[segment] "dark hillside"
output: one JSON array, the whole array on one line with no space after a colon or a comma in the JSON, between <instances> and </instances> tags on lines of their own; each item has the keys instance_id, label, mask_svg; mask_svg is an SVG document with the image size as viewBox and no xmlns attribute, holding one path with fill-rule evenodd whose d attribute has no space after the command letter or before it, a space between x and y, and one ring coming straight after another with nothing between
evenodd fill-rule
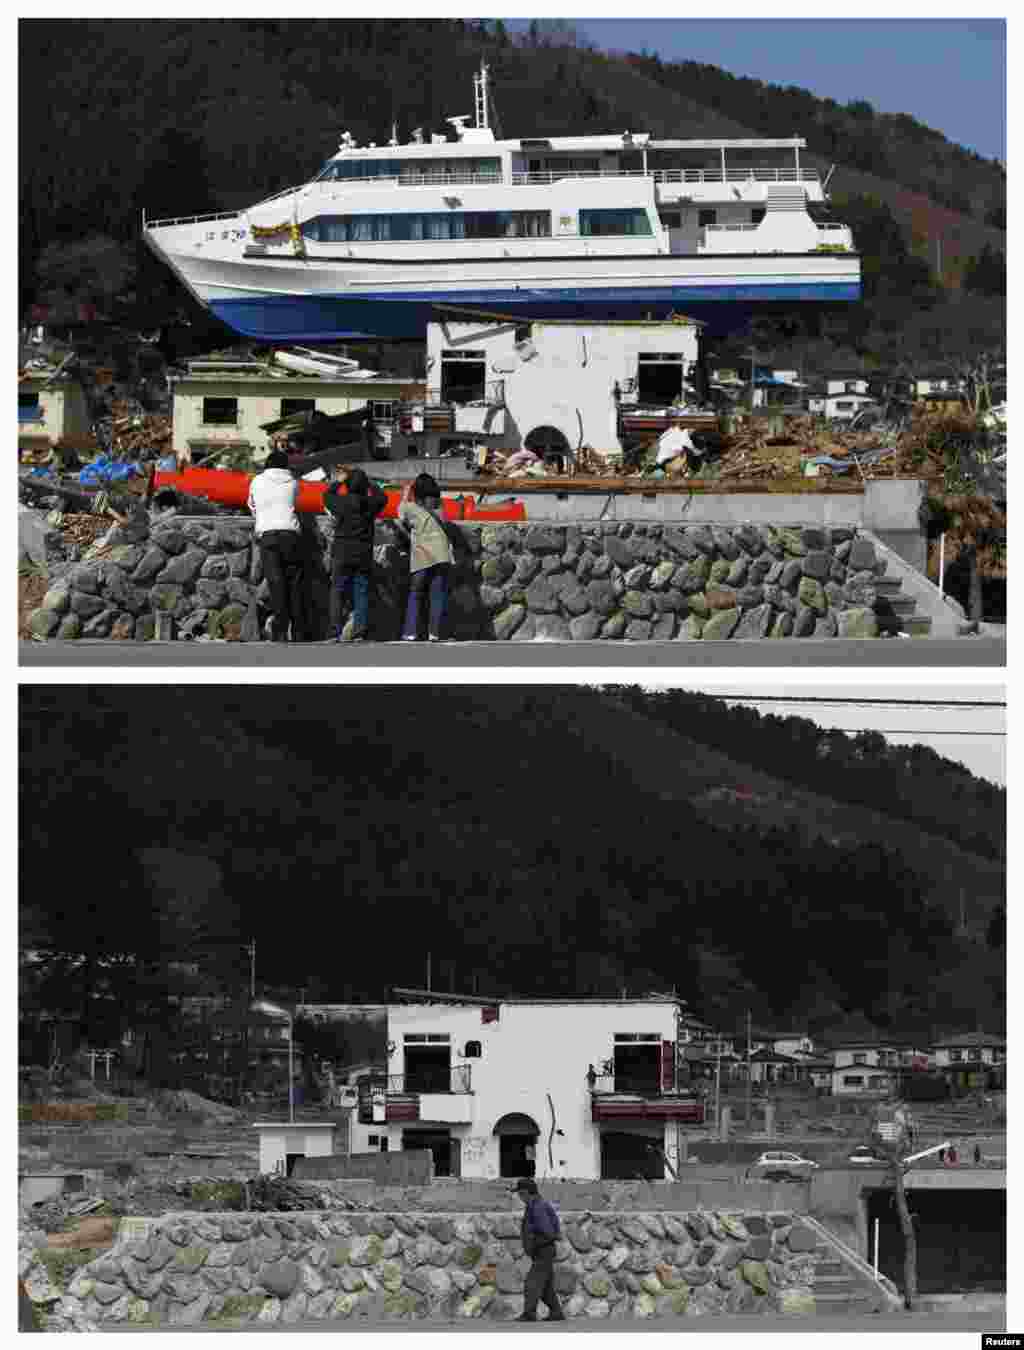
<instances>
[{"instance_id":1,"label":"dark hillside","mask_svg":"<svg viewBox=\"0 0 1024 1350\"><path fill-rule=\"evenodd\" d=\"M798 791L796 811L761 815L745 801L709 795L709 770L693 743L586 689L273 688L33 689L22 690L22 943L50 951L139 952L156 963L214 941L255 935L272 980L285 983L316 977L338 998L380 1000L390 984L420 984L427 951L485 991L563 994L677 986L694 1005L728 1011L739 993L769 1015L796 1015L810 996L881 1019L980 1006L1001 1017L1001 948L983 936L957 937L948 911L953 887L998 891L997 868L949 847L943 855L948 887L923 868L926 852L873 836L869 815L823 801L827 828L812 827ZM222 870L221 884L204 888L140 869L139 852L153 846L212 861ZM110 908L118 896L134 897L129 909Z\"/></svg>"}]
</instances>

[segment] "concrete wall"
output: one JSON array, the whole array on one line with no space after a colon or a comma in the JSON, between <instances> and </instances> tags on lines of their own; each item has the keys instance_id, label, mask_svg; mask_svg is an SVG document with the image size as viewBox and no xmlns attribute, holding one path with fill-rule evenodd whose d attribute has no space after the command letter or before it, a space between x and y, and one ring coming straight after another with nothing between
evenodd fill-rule
<instances>
[{"instance_id":1,"label":"concrete wall","mask_svg":"<svg viewBox=\"0 0 1024 1350\"><path fill-rule=\"evenodd\" d=\"M348 1179L367 1179L383 1185L417 1186L429 1184L433 1179L433 1156L429 1148L396 1152L356 1154L347 1156L309 1157L297 1160L292 1175L298 1181Z\"/></svg>"}]
</instances>

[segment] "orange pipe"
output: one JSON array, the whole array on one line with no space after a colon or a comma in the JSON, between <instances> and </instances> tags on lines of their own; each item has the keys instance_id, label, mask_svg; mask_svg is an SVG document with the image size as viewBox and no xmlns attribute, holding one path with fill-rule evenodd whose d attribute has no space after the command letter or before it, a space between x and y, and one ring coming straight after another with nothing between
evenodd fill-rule
<instances>
[{"instance_id":1,"label":"orange pipe","mask_svg":"<svg viewBox=\"0 0 1024 1350\"><path fill-rule=\"evenodd\" d=\"M152 482L153 490L168 487L189 494L202 496L220 504L237 508L246 508L253 475L240 471L188 467L178 472L154 470ZM442 497L442 512L445 519L488 522L523 521L527 519L524 502L517 501L491 508L480 508L475 497L460 495L456 497ZM299 512L316 514L324 511L323 500L328 483L300 480L296 508ZM386 492L387 503L382 513L383 518L397 518L402 492L394 489Z\"/></svg>"}]
</instances>

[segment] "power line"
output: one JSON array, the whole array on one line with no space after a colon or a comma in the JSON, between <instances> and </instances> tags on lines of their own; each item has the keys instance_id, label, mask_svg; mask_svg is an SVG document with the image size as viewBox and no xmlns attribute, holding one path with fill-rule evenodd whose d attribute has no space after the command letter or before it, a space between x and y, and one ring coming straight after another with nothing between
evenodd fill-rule
<instances>
[{"instance_id":1,"label":"power line","mask_svg":"<svg viewBox=\"0 0 1024 1350\"><path fill-rule=\"evenodd\" d=\"M720 694L715 696L732 702L817 704L867 706L890 706L970 708L1006 708L1006 701L990 701L852 698L840 697L830 698L812 695L801 696Z\"/></svg>"},{"instance_id":2,"label":"power line","mask_svg":"<svg viewBox=\"0 0 1024 1350\"><path fill-rule=\"evenodd\" d=\"M837 731L853 735L859 734L865 731L875 731L883 736L894 735L951 737L949 736L977 736L1006 737L1006 731L946 730L880 728L846 728L830 726L821 730Z\"/></svg>"}]
</instances>

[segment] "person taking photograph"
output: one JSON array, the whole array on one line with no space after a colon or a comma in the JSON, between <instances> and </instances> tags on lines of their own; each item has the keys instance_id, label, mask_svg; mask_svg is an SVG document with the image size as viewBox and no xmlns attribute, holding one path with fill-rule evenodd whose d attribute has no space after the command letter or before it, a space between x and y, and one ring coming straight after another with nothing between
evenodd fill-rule
<instances>
[{"instance_id":1,"label":"person taking photograph","mask_svg":"<svg viewBox=\"0 0 1024 1350\"><path fill-rule=\"evenodd\" d=\"M335 640L342 640L341 603L351 604L353 617L351 641L366 641L369 628L369 605L373 574L373 551L375 520L386 505L386 496L359 467L341 473L325 492L323 509L333 517L335 527L332 548L332 585L335 595L332 611L335 617ZM340 492L344 484L346 493Z\"/></svg>"},{"instance_id":2,"label":"person taking photograph","mask_svg":"<svg viewBox=\"0 0 1024 1350\"><path fill-rule=\"evenodd\" d=\"M410 587L403 637L404 641L418 641L421 598L429 594L429 641L440 641L447 610L449 576L454 556L449 536L441 515L440 488L429 474L422 473L406 487L399 511L399 520L411 536Z\"/></svg>"}]
</instances>

